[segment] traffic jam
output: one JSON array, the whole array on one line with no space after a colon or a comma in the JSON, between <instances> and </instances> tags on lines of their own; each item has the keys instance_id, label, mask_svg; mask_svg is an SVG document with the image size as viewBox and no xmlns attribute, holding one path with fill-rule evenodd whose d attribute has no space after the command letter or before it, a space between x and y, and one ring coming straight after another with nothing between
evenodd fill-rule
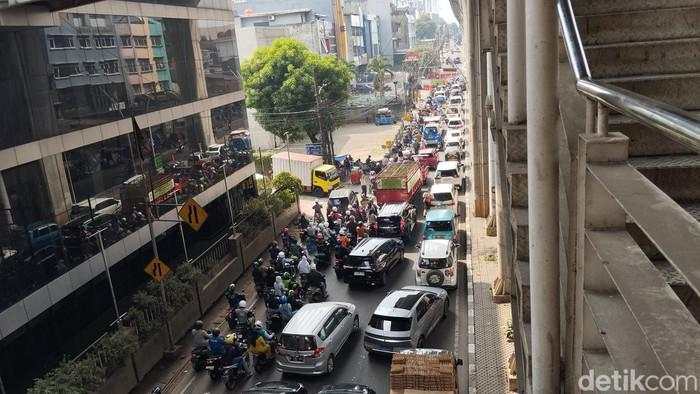
<instances>
[{"instance_id":1,"label":"traffic jam","mask_svg":"<svg viewBox=\"0 0 700 394\"><path fill-rule=\"evenodd\" d=\"M299 179L312 205L270 245L266 254L253 264L252 276L257 296L247 297L232 284L225 293L230 309L226 317L227 328L209 329L200 321L195 323L191 356L192 377L185 392L210 392L224 389L248 393L459 393L461 362L454 340L462 311L454 307L466 275L460 261L464 259L466 236L459 228L464 218L463 196L467 188L464 163L467 139L463 109L464 81L460 76L431 89L429 94L398 122L387 108L377 112L381 122L400 123L395 139L384 144L387 153L382 158L354 158L349 155L336 156L334 165L324 163L322 157L283 151L272 156L272 173L288 172Z\"/></svg>"}]
</instances>

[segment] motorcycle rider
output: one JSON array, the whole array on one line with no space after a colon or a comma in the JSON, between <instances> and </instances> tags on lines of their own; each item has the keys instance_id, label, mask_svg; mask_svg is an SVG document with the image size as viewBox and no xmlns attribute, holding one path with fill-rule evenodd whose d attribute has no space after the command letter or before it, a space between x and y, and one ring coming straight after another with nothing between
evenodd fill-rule
<instances>
[{"instance_id":1,"label":"motorcycle rider","mask_svg":"<svg viewBox=\"0 0 700 394\"><path fill-rule=\"evenodd\" d=\"M209 351L212 355L217 356L221 356L225 353L224 345L224 341L223 337L221 337L219 328L216 328L212 330L211 336L208 341Z\"/></svg>"},{"instance_id":2,"label":"motorcycle rider","mask_svg":"<svg viewBox=\"0 0 700 394\"><path fill-rule=\"evenodd\" d=\"M207 352L209 340L211 336L203 327L203 323L201 320L197 320L194 324L192 331L193 341L193 347L192 352L195 353Z\"/></svg>"},{"instance_id":3,"label":"motorcycle rider","mask_svg":"<svg viewBox=\"0 0 700 394\"><path fill-rule=\"evenodd\" d=\"M241 300L238 305L234 312L236 320L237 326L241 327L242 326L246 326L248 323L248 317L250 312L247 307L247 303L245 300Z\"/></svg>"},{"instance_id":4,"label":"motorcycle rider","mask_svg":"<svg viewBox=\"0 0 700 394\"><path fill-rule=\"evenodd\" d=\"M320 203L318 199L316 199L312 208L313 208L314 212L314 219L318 222L322 222L323 220L323 215L322 210L323 212L323 207Z\"/></svg>"},{"instance_id":5,"label":"motorcycle rider","mask_svg":"<svg viewBox=\"0 0 700 394\"><path fill-rule=\"evenodd\" d=\"M283 284L285 289L289 289L292 282L293 282L293 278L291 274L289 272L285 272L282 276L282 278Z\"/></svg>"},{"instance_id":6,"label":"motorcycle rider","mask_svg":"<svg viewBox=\"0 0 700 394\"><path fill-rule=\"evenodd\" d=\"M270 261L274 261L281 250L279 249L277 241L273 241L268 249L268 252L270 257Z\"/></svg>"},{"instance_id":7,"label":"motorcycle rider","mask_svg":"<svg viewBox=\"0 0 700 394\"><path fill-rule=\"evenodd\" d=\"M289 321L293 315L293 311L291 305L288 300L289 299L285 296L281 296L280 298L279 296L279 305L278 312L280 313L282 317L285 321Z\"/></svg>"},{"instance_id":8,"label":"motorcycle rider","mask_svg":"<svg viewBox=\"0 0 700 394\"><path fill-rule=\"evenodd\" d=\"M310 264L307 257L303 255L299 262L297 268L300 276L302 280L302 282L305 281L305 277L310 271Z\"/></svg>"},{"instance_id":9,"label":"motorcycle rider","mask_svg":"<svg viewBox=\"0 0 700 394\"><path fill-rule=\"evenodd\" d=\"M278 275L278 276L275 277L274 291L276 296L278 297L284 295L286 291L286 288L283 281L282 277Z\"/></svg>"},{"instance_id":10,"label":"motorcycle rider","mask_svg":"<svg viewBox=\"0 0 700 394\"><path fill-rule=\"evenodd\" d=\"M271 266L268 266L265 270L265 287L268 288L273 288L275 281L276 275L275 268Z\"/></svg>"},{"instance_id":11,"label":"motorcycle rider","mask_svg":"<svg viewBox=\"0 0 700 394\"><path fill-rule=\"evenodd\" d=\"M273 338L273 335L269 333L265 330L261 321L256 321L249 337L250 350L254 355L259 356L263 355L268 358L268 359L272 357L272 349L269 343Z\"/></svg>"},{"instance_id":12,"label":"motorcycle rider","mask_svg":"<svg viewBox=\"0 0 700 394\"><path fill-rule=\"evenodd\" d=\"M310 264L310 270L309 274L307 274L306 278L307 285L307 289L314 287L321 289L324 295L327 296L326 287L326 280L324 275L317 270L315 264Z\"/></svg>"},{"instance_id":13,"label":"motorcycle rider","mask_svg":"<svg viewBox=\"0 0 700 394\"><path fill-rule=\"evenodd\" d=\"M280 272L284 271L284 266L286 262L286 256L284 252L280 251L277 256L277 257L275 261L275 267L276 271Z\"/></svg>"},{"instance_id":14,"label":"motorcycle rider","mask_svg":"<svg viewBox=\"0 0 700 394\"><path fill-rule=\"evenodd\" d=\"M238 305L240 301L246 299L245 295L237 291L236 293L235 284L231 283L224 292L224 295L228 301L231 309L235 309Z\"/></svg>"},{"instance_id":15,"label":"motorcycle rider","mask_svg":"<svg viewBox=\"0 0 700 394\"><path fill-rule=\"evenodd\" d=\"M262 266L262 261L263 260L259 259L254 262L253 266L252 275L256 290L264 288L265 282L265 272Z\"/></svg>"},{"instance_id":16,"label":"motorcycle rider","mask_svg":"<svg viewBox=\"0 0 700 394\"><path fill-rule=\"evenodd\" d=\"M224 342L225 352L221 362L221 366L233 366L238 369L243 369L247 377L251 377L252 373L249 366L244 357L245 353L244 349L238 341L235 334L230 334L225 337Z\"/></svg>"}]
</instances>

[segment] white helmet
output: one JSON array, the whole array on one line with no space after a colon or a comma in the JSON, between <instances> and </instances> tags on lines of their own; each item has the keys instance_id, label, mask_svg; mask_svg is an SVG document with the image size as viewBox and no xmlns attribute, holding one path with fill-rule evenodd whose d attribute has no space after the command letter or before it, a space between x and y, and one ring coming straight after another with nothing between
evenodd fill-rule
<instances>
[{"instance_id":1,"label":"white helmet","mask_svg":"<svg viewBox=\"0 0 700 394\"><path fill-rule=\"evenodd\" d=\"M285 253L281 251L279 252L277 257L280 258L285 258Z\"/></svg>"},{"instance_id":2,"label":"white helmet","mask_svg":"<svg viewBox=\"0 0 700 394\"><path fill-rule=\"evenodd\" d=\"M254 324L255 328L263 328L263 323L261 321L257 320Z\"/></svg>"},{"instance_id":3,"label":"white helmet","mask_svg":"<svg viewBox=\"0 0 700 394\"><path fill-rule=\"evenodd\" d=\"M310 265L310 269L312 270L316 270L316 265L317 264L313 263L311 264Z\"/></svg>"},{"instance_id":4,"label":"white helmet","mask_svg":"<svg viewBox=\"0 0 700 394\"><path fill-rule=\"evenodd\" d=\"M332 211L334 212L338 212L338 207L334 206L333 208L332 206Z\"/></svg>"},{"instance_id":5,"label":"white helmet","mask_svg":"<svg viewBox=\"0 0 700 394\"><path fill-rule=\"evenodd\" d=\"M241 300L238 305L241 308L246 308L247 306L247 302L245 300Z\"/></svg>"}]
</instances>

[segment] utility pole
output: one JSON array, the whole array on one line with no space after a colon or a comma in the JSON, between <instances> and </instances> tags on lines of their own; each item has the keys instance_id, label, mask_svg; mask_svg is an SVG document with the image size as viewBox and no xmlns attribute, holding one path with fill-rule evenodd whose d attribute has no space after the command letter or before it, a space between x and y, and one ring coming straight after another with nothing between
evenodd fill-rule
<instances>
[{"instance_id":1,"label":"utility pole","mask_svg":"<svg viewBox=\"0 0 700 394\"><path fill-rule=\"evenodd\" d=\"M315 75L313 81L314 92L316 107L316 114L319 132L321 137L322 145L322 152L325 164L333 164L331 156L330 158L331 150L329 144L329 140L328 131L323 129L323 124L321 116L321 105L320 101L319 96L322 90L326 85L322 86L319 89L317 86Z\"/></svg>"}]
</instances>

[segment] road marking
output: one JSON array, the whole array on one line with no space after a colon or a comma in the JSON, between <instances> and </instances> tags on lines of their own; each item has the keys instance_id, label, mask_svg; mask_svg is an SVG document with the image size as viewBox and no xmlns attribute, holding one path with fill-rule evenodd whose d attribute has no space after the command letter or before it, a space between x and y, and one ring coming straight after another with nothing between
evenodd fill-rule
<instances>
[{"instance_id":1,"label":"road marking","mask_svg":"<svg viewBox=\"0 0 700 394\"><path fill-rule=\"evenodd\" d=\"M196 377L197 376L193 374L192 376L186 385L180 393L181 394L185 394L190 387L194 382Z\"/></svg>"}]
</instances>

